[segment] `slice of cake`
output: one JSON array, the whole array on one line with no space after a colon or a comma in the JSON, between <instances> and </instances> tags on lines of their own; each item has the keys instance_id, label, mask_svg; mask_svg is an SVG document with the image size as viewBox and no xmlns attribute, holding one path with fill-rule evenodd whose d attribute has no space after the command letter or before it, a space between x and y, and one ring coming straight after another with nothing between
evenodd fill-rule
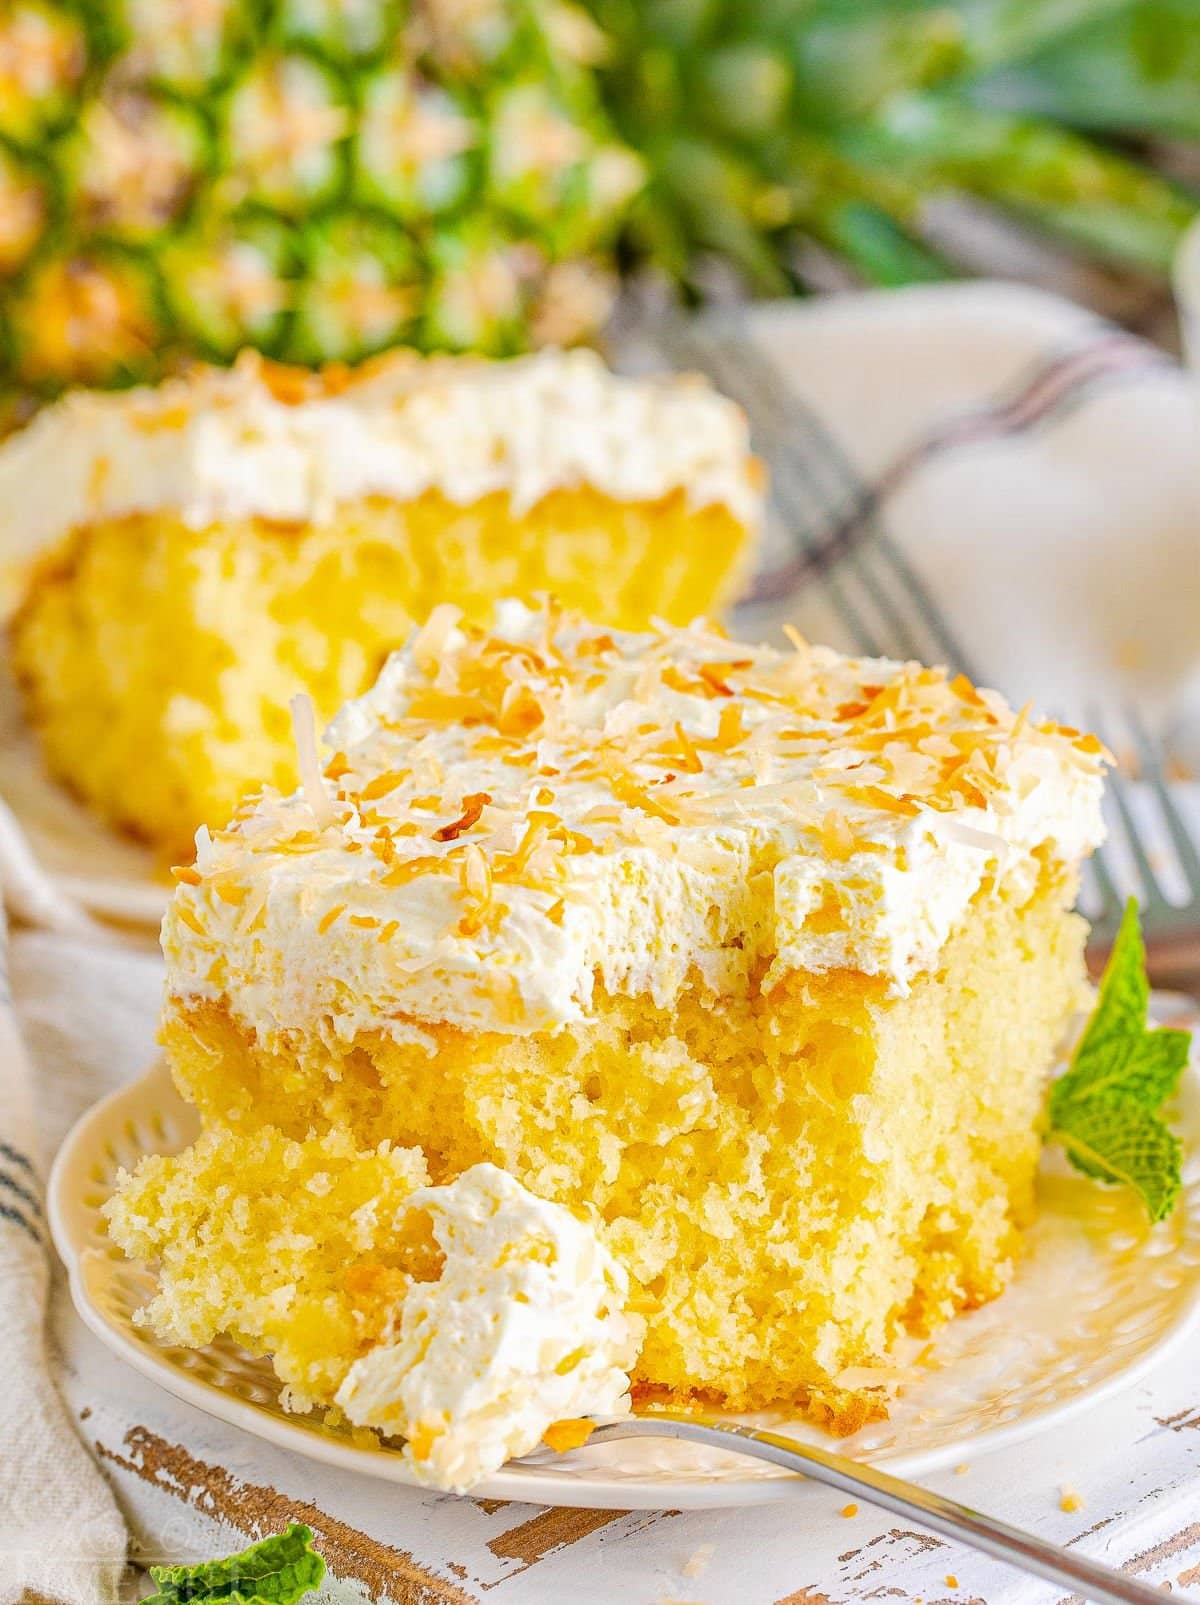
<instances>
[{"instance_id":1,"label":"slice of cake","mask_svg":"<svg viewBox=\"0 0 1200 1605\"><path fill-rule=\"evenodd\" d=\"M247 1134L211 1128L182 1156L145 1159L106 1208L112 1233L131 1255L159 1262L159 1292L138 1318L168 1342L195 1347L226 1331L255 1352L270 1352L292 1409L333 1401L351 1422L405 1440L404 1452L419 1482L463 1490L537 1445L557 1423L628 1413L629 1378L642 1328L638 1317L625 1312L629 1279L585 1222L561 1206L538 1199L493 1165L477 1165L448 1185L429 1188L422 1154L387 1144L361 1152L340 1132L298 1143L265 1126Z\"/></svg>"},{"instance_id":2,"label":"slice of cake","mask_svg":"<svg viewBox=\"0 0 1200 1605\"><path fill-rule=\"evenodd\" d=\"M1012 712L1000 697L916 664L848 659L798 640L790 652L735 644L710 627L629 634L510 604L484 629L441 608L333 724L323 765L302 721L301 790L254 800L184 868L163 930L168 972L163 1038L180 1089L225 1141L251 1144L269 1126L307 1149L336 1139L363 1153L391 1144L419 1146L438 1185L488 1161L542 1198L589 1211L650 1314L636 1377L641 1384L745 1407L793 1403L845 1432L881 1406L862 1376L902 1333L923 1334L1002 1290L1031 1212L1045 1084L1057 1041L1084 988L1084 924L1071 910L1080 860L1099 839L1103 750L1095 739ZM343 1255L332 1209L323 1269L336 1279ZM171 1252L191 1266L190 1238L181 1234Z\"/></svg>"},{"instance_id":3,"label":"slice of cake","mask_svg":"<svg viewBox=\"0 0 1200 1605\"><path fill-rule=\"evenodd\" d=\"M592 352L548 353L509 362L422 358L400 351L349 372L278 368L249 353L232 372L201 369L153 390L69 396L0 448L0 616L13 605L12 659L51 770L111 822L180 853L200 822L225 823L247 785L267 781L287 789L297 780L285 705L295 690L308 690L323 718L370 685L389 650L438 603L452 599L484 618L496 597L548 590L625 625L645 625L651 613L682 621L730 601L745 578L760 511L760 478L740 411L696 378L637 380L615 377Z\"/></svg>"}]
</instances>

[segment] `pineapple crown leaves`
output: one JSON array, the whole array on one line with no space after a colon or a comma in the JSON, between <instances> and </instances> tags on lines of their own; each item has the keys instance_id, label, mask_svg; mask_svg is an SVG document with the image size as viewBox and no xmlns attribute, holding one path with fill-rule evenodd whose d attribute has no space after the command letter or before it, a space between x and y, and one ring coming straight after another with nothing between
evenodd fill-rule
<instances>
[{"instance_id":1,"label":"pineapple crown leaves","mask_svg":"<svg viewBox=\"0 0 1200 1605\"><path fill-rule=\"evenodd\" d=\"M1136 902L1130 899L1102 981L1096 1007L1075 1050L1069 1069L1054 1083L1050 1095L1048 1140L1061 1145L1074 1168L1094 1179L1130 1187L1140 1196L1152 1224L1165 1219L1175 1207L1181 1187L1181 1144L1161 1117L1160 1108L1176 1089L1188 1058L1191 1036L1184 1030L1147 1028L1149 989Z\"/></svg>"},{"instance_id":2,"label":"pineapple crown leaves","mask_svg":"<svg viewBox=\"0 0 1200 1605\"><path fill-rule=\"evenodd\" d=\"M794 250L797 234L833 251L869 283L895 283L950 274L953 240L924 236L923 207L932 194L973 194L1066 246L1154 274L1163 273L1198 204L1187 188L1103 141L1108 136L1172 134L1200 138L1194 83L1200 32L1190 0L858 0L663 0L641 9L623 0L589 0L594 13L616 43L607 96L621 131L652 158L652 201L634 209L633 242L653 257L665 238L684 265L699 246L734 258L751 286L772 294L804 277ZM1173 46L1148 64L1140 43L1147 11ZM697 147L718 179L696 192ZM757 215L766 201L782 226L763 229ZM730 173L746 198L728 195ZM663 213L674 214L676 239ZM680 160L675 145L694 153Z\"/></svg>"},{"instance_id":3,"label":"pineapple crown leaves","mask_svg":"<svg viewBox=\"0 0 1200 1605\"><path fill-rule=\"evenodd\" d=\"M326 1570L324 1559L312 1549L312 1531L305 1525L292 1523L281 1534L273 1535L235 1555L222 1559L190 1566L165 1566L149 1568L158 1590L143 1605L292 1605L320 1585Z\"/></svg>"}]
</instances>

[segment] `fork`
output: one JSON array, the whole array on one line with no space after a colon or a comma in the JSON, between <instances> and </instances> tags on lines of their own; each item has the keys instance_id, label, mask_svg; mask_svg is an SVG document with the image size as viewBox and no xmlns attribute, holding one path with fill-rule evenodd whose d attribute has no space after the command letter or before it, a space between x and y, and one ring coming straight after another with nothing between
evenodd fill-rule
<instances>
[{"instance_id":1,"label":"fork","mask_svg":"<svg viewBox=\"0 0 1200 1605\"><path fill-rule=\"evenodd\" d=\"M755 342L743 318L734 309L685 318L671 307L657 307L635 327L672 365L703 372L746 413L756 449L768 464L771 500L782 520L788 548L757 580L746 604L779 602L802 584L820 584L857 651L868 656L894 656L947 663L978 680L969 656L934 597L879 518L875 489L864 481L835 438L790 385L784 372Z\"/></svg>"},{"instance_id":2,"label":"fork","mask_svg":"<svg viewBox=\"0 0 1200 1605\"><path fill-rule=\"evenodd\" d=\"M1101 950L1113 941L1127 894L1137 896L1151 966L1195 966L1200 956L1200 852L1190 828L1172 794L1159 744L1151 737L1137 709L1128 704L1119 710L1121 724L1132 737L1137 780L1129 779L1120 762L1109 772L1107 790L1110 837L1092 857L1088 871L1095 912L1092 921L1094 945ZM1177 894L1171 897L1164 881L1164 862L1139 821L1135 784L1144 788L1142 804L1149 802L1175 862ZM1119 742L1115 747L1107 718L1097 707L1088 712L1088 724L1121 757ZM1129 863L1122 863L1121 847Z\"/></svg>"},{"instance_id":3,"label":"fork","mask_svg":"<svg viewBox=\"0 0 1200 1605\"><path fill-rule=\"evenodd\" d=\"M640 1437L664 1437L681 1439L764 1460L863 1499L892 1512L1101 1605L1162 1605L1162 1590L1123 1573L874 1467L769 1430L756 1428L702 1413L654 1409L596 1427L587 1444Z\"/></svg>"}]
</instances>

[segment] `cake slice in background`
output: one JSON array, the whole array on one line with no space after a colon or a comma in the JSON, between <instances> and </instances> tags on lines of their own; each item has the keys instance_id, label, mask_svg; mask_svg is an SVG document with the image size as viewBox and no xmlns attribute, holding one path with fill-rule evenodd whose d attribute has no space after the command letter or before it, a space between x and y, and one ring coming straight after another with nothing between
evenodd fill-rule
<instances>
[{"instance_id":1,"label":"cake slice in background","mask_svg":"<svg viewBox=\"0 0 1200 1605\"><path fill-rule=\"evenodd\" d=\"M182 856L199 823L223 824L248 786L296 783L287 701L307 690L323 717L370 685L389 649L447 597L483 617L496 597L548 591L624 625L644 625L651 614L682 621L731 601L745 578L760 514L761 488L741 412L697 378L629 379L613 376L592 352L550 353L504 363L394 353L358 368L315 375L246 356L231 373L203 368L154 390L69 396L0 448L0 600L16 606L11 657L51 771L108 820Z\"/></svg>"},{"instance_id":2,"label":"cake slice in background","mask_svg":"<svg viewBox=\"0 0 1200 1605\"><path fill-rule=\"evenodd\" d=\"M168 977L162 1035L177 1084L207 1126L245 1144L270 1125L305 1149L335 1138L364 1153L386 1143L420 1147L436 1184L489 1161L540 1197L589 1214L649 1313L637 1382L746 1409L783 1404L849 1432L882 1406L870 1374L902 1334L925 1334L1004 1288L1032 1212L1046 1080L1065 1025L1084 992L1084 922L1071 912L1080 860L1098 842L1104 753L1098 741L1012 711L999 696L916 664L849 659L798 640L794 652L735 644L707 626L626 633L508 604L485 629L441 609L334 723L323 768L308 732L298 793L250 801L184 870L163 930ZM334 1277L343 1259L335 1210L322 1262ZM193 1251L184 1233L172 1251L185 1266Z\"/></svg>"}]
</instances>

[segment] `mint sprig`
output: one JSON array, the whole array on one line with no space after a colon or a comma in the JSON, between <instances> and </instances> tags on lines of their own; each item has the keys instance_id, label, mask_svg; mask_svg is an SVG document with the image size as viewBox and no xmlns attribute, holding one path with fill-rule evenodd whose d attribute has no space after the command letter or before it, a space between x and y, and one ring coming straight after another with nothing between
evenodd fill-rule
<instances>
[{"instance_id":1,"label":"mint sprig","mask_svg":"<svg viewBox=\"0 0 1200 1605\"><path fill-rule=\"evenodd\" d=\"M320 1584L326 1571L324 1559L311 1548L312 1532L307 1526L293 1523L283 1533L274 1535L231 1557L190 1566L157 1566L149 1569L158 1591L141 1605L229 1605L292 1605Z\"/></svg>"},{"instance_id":2,"label":"mint sprig","mask_svg":"<svg viewBox=\"0 0 1200 1605\"><path fill-rule=\"evenodd\" d=\"M1147 1026L1149 987L1136 901L1130 898L1101 983L1097 1005L1065 1073L1053 1085L1049 1100L1047 1140L1060 1143L1073 1166L1083 1174L1109 1183L1129 1186L1140 1195L1152 1224L1167 1218L1176 1204L1181 1187L1182 1146L1159 1113L1162 1104L1174 1093L1189 1055L1190 1032Z\"/></svg>"}]
</instances>

